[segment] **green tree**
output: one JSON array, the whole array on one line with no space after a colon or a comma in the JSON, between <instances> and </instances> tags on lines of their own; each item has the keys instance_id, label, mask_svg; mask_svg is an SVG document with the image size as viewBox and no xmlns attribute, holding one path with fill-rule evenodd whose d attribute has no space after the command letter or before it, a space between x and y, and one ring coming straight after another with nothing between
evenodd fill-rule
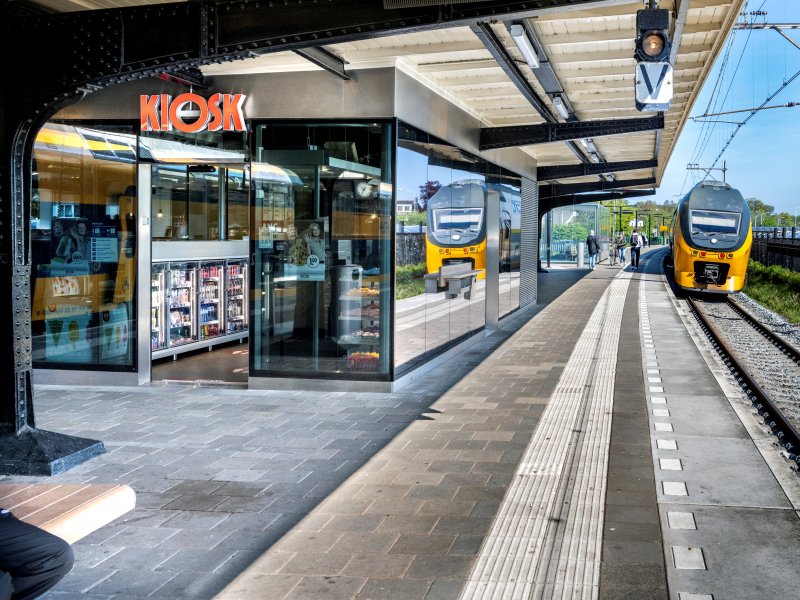
<instances>
[{"instance_id":1,"label":"green tree","mask_svg":"<svg viewBox=\"0 0 800 600\"><path fill-rule=\"evenodd\" d=\"M572 222L564 225L554 225L553 230L553 241L571 240L582 241L588 236L589 228L586 224L576 222Z\"/></svg>"},{"instance_id":2,"label":"green tree","mask_svg":"<svg viewBox=\"0 0 800 600\"><path fill-rule=\"evenodd\" d=\"M405 213L398 213L397 218L398 221L409 225L426 225L426 213L414 212L407 212Z\"/></svg>"}]
</instances>

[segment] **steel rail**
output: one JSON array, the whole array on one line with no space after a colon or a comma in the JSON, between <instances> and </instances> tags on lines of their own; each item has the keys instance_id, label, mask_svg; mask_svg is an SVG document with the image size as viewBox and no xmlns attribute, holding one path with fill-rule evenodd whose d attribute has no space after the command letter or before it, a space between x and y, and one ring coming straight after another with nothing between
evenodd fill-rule
<instances>
[{"instance_id":1,"label":"steel rail","mask_svg":"<svg viewBox=\"0 0 800 600\"><path fill-rule=\"evenodd\" d=\"M800 366L800 350L794 346L789 342L773 332L769 328L764 326L760 321L733 299L729 297L728 301L735 311L739 313L755 330L765 337L785 355Z\"/></svg>"},{"instance_id":2,"label":"steel rail","mask_svg":"<svg viewBox=\"0 0 800 600\"><path fill-rule=\"evenodd\" d=\"M736 355L723 340L723 335L710 323L692 297L686 297L687 303L714 347L757 411L785 451L789 459L800 465L800 434L771 399L768 394L756 381L746 368L737 360Z\"/></svg>"}]
</instances>

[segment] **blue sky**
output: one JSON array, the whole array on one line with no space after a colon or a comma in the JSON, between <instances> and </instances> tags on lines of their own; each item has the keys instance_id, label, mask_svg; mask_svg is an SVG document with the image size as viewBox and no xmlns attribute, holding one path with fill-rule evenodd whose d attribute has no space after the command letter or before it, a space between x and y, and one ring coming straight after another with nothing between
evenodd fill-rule
<instances>
[{"instance_id":1,"label":"blue sky","mask_svg":"<svg viewBox=\"0 0 800 600\"><path fill-rule=\"evenodd\" d=\"M716 165L721 168L724 159L728 169L725 179L747 198L755 197L774 207L776 212L800 213L800 111L798 107L761 110L741 128ZM800 51L774 30L733 31L734 38L726 77L719 82L723 90L730 88L727 101L712 112L754 108L761 104L800 69ZM660 202L685 194L705 173L686 171L687 163L695 163L706 167L711 166L736 125L717 124L702 153L695 150L700 142L706 138L700 123L689 121L684 127L666 169L655 199ZM800 0L749 0L746 8L748 12L760 9L769 13L756 22L779 23L800 23ZM709 102L725 52L724 48L689 115L694 116L703 114ZM767 104L772 105L800 102L800 76ZM742 122L750 113L740 113L716 118ZM800 45L800 30L785 29L785 33ZM716 178L722 179L721 171L711 171ZM738 72L732 77L735 66L741 57Z\"/></svg>"}]
</instances>

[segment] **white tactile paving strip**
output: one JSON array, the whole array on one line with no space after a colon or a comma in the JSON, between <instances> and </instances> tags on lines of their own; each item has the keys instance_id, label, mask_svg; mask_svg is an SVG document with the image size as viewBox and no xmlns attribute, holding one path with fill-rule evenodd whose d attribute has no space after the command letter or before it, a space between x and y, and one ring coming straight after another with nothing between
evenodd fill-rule
<instances>
[{"instance_id":1,"label":"white tactile paving strip","mask_svg":"<svg viewBox=\"0 0 800 600\"><path fill-rule=\"evenodd\" d=\"M640 294L640 302L639 306L643 343L646 348L653 348L650 354L646 355L646 369L649 392L649 401L654 407L668 405L668 396L662 386L652 385L661 383L658 356L654 345L647 342L652 342L646 291L646 280L642 280L639 290ZM658 468L663 472L672 472L670 476L677 476L683 469L683 464L680 458L675 458L671 451L678 450L677 440L658 437L660 433L673 432L672 423L662 421L671 417L669 408L652 408L652 417L663 419L659 422L653 421L654 430L653 434L656 444L655 454ZM670 546L673 568L677 570L707 570L702 547L677 546ZM667 511L667 524L670 529L683 530L697 530L694 514L690 512ZM689 491L684 481L662 481L662 491L665 496L689 496ZM679 600L713 600L713 596L707 594L679 592L678 596ZM666 452L670 452L669 457L661 456ZM652 394L665 394L656 396Z\"/></svg>"},{"instance_id":2,"label":"white tactile paving strip","mask_svg":"<svg viewBox=\"0 0 800 600\"><path fill-rule=\"evenodd\" d=\"M555 599L589 600L598 596L606 479L617 352L624 300L631 277L616 277L606 290L580 337L521 462L461 595L462 600L493 600L536 597Z\"/></svg>"}]
</instances>

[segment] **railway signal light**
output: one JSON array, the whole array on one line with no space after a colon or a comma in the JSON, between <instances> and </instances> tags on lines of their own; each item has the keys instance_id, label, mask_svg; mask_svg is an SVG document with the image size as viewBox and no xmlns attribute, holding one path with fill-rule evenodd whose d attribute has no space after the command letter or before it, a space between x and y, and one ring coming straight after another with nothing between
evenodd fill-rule
<instances>
[{"instance_id":1,"label":"railway signal light","mask_svg":"<svg viewBox=\"0 0 800 600\"><path fill-rule=\"evenodd\" d=\"M673 93L672 70L669 60L671 42L669 38L669 11L665 9L645 9L637 11L637 36L635 44L635 57L637 61L635 76L635 98L637 110L648 112L669 110Z\"/></svg>"}]
</instances>

